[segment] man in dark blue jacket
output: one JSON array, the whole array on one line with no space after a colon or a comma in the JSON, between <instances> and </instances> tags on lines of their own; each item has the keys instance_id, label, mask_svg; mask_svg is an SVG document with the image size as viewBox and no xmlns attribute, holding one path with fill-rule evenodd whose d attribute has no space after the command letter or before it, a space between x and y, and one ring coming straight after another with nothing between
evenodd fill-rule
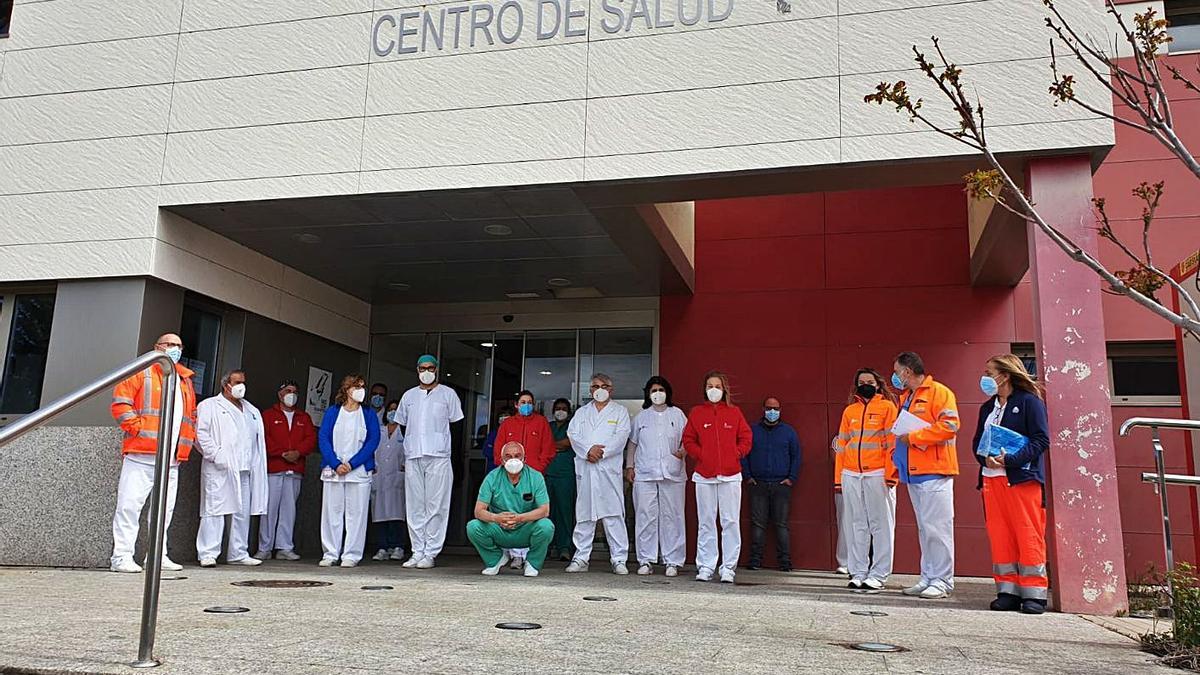
<instances>
[{"instance_id":1,"label":"man in dark blue jacket","mask_svg":"<svg viewBox=\"0 0 1200 675\"><path fill-rule=\"evenodd\" d=\"M752 427L753 442L751 452L742 459L743 478L749 488L751 513L751 550L748 570L760 569L768 521L776 527L777 559L780 571L791 571L788 519L792 487L797 481L801 463L801 447L794 428L780 420L781 408L780 401L774 397L768 397L763 401L764 417Z\"/></svg>"}]
</instances>

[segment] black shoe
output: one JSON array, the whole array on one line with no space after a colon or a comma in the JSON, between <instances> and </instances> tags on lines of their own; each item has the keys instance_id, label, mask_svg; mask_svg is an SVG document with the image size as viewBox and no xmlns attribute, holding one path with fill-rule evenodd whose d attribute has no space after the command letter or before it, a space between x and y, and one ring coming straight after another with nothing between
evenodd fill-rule
<instances>
[{"instance_id":1,"label":"black shoe","mask_svg":"<svg viewBox=\"0 0 1200 675\"><path fill-rule=\"evenodd\" d=\"M996 599L991 602L990 607L991 611L1015 611L1020 610L1022 606L1021 599L1016 595L1005 593L999 593Z\"/></svg>"},{"instance_id":2,"label":"black shoe","mask_svg":"<svg viewBox=\"0 0 1200 675\"><path fill-rule=\"evenodd\" d=\"M780 572L791 572L793 569L790 564L784 563L786 564L781 564L778 568Z\"/></svg>"},{"instance_id":3,"label":"black shoe","mask_svg":"<svg viewBox=\"0 0 1200 675\"><path fill-rule=\"evenodd\" d=\"M761 563L756 561L750 561L746 567L746 569L751 570L761 570Z\"/></svg>"},{"instance_id":4,"label":"black shoe","mask_svg":"<svg viewBox=\"0 0 1200 675\"><path fill-rule=\"evenodd\" d=\"M1026 599L1021 602L1020 611L1025 614L1038 615L1045 613L1045 600L1030 599Z\"/></svg>"},{"instance_id":5,"label":"black shoe","mask_svg":"<svg viewBox=\"0 0 1200 675\"><path fill-rule=\"evenodd\" d=\"M848 588L855 590L861 590L863 587L863 583L860 581L852 578L847 585Z\"/></svg>"}]
</instances>

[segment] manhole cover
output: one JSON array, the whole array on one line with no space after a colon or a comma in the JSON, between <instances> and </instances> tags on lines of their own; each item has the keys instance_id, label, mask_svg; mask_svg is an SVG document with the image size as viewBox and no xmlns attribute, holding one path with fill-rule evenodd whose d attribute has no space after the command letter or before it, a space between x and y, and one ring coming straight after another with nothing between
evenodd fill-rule
<instances>
[{"instance_id":1,"label":"manhole cover","mask_svg":"<svg viewBox=\"0 0 1200 675\"><path fill-rule=\"evenodd\" d=\"M276 580L267 579L263 580L252 580L232 582L233 586L264 588L304 588L330 586L331 582L304 580Z\"/></svg>"},{"instance_id":2,"label":"manhole cover","mask_svg":"<svg viewBox=\"0 0 1200 675\"><path fill-rule=\"evenodd\" d=\"M503 622L495 625L495 628L507 630L536 630L542 628L541 624L525 622Z\"/></svg>"},{"instance_id":3,"label":"manhole cover","mask_svg":"<svg viewBox=\"0 0 1200 675\"><path fill-rule=\"evenodd\" d=\"M362 590L371 591L376 591L393 590L393 586L387 585L368 585L360 587Z\"/></svg>"},{"instance_id":4,"label":"manhole cover","mask_svg":"<svg viewBox=\"0 0 1200 675\"><path fill-rule=\"evenodd\" d=\"M233 606L215 606L206 608L203 611L207 613L228 614L239 613L245 613L250 611L249 608Z\"/></svg>"},{"instance_id":5,"label":"manhole cover","mask_svg":"<svg viewBox=\"0 0 1200 675\"><path fill-rule=\"evenodd\" d=\"M852 615L870 617L884 617L889 615L883 612L876 611L872 611L859 610L850 612Z\"/></svg>"},{"instance_id":6,"label":"manhole cover","mask_svg":"<svg viewBox=\"0 0 1200 675\"><path fill-rule=\"evenodd\" d=\"M617 599L613 597L605 596L584 596L582 599L586 601L609 602L615 602Z\"/></svg>"},{"instance_id":7,"label":"manhole cover","mask_svg":"<svg viewBox=\"0 0 1200 675\"><path fill-rule=\"evenodd\" d=\"M181 580L185 580L189 577L185 576L176 575L174 576L164 576L160 577L160 580L166 581Z\"/></svg>"},{"instance_id":8,"label":"manhole cover","mask_svg":"<svg viewBox=\"0 0 1200 675\"><path fill-rule=\"evenodd\" d=\"M886 643L866 642L862 643L844 643L843 646L849 649L877 653L892 653L909 651L908 649L900 646Z\"/></svg>"},{"instance_id":9,"label":"manhole cover","mask_svg":"<svg viewBox=\"0 0 1200 675\"><path fill-rule=\"evenodd\" d=\"M660 585L669 585L671 582L663 580L643 580L642 582L643 584Z\"/></svg>"}]
</instances>

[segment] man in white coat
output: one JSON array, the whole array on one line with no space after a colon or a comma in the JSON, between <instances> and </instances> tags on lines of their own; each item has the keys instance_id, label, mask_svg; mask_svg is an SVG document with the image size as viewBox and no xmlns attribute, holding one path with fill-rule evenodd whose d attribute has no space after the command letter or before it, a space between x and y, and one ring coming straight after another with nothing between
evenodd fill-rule
<instances>
[{"instance_id":1,"label":"man in white coat","mask_svg":"<svg viewBox=\"0 0 1200 675\"><path fill-rule=\"evenodd\" d=\"M214 567L221 547L226 515L232 515L227 554L227 563L252 566L262 564L261 560L251 557L248 551L250 516L265 514L269 495L266 471L266 450L264 429L260 412L245 399L245 373L235 369L222 378L222 393L199 403L197 410L197 444L203 456L201 472L200 524L196 544L201 567Z\"/></svg>"},{"instance_id":2,"label":"man in white coat","mask_svg":"<svg viewBox=\"0 0 1200 675\"><path fill-rule=\"evenodd\" d=\"M576 525L573 535L574 558L566 568L566 572L585 572L588 568L597 522L603 521L613 572L619 575L629 574L626 565L629 546L624 507L623 470L625 448L631 429L629 414L622 405L610 403L613 380L603 372L592 375L590 387L592 402L580 408L570 422L567 435L575 455L575 470L577 478Z\"/></svg>"},{"instance_id":3,"label":"man in white coat","mask_svg":"<svg viewBox=\"0 0 1200 675\"><path fill-rule=\"evenodd\" d=\"M464 420L460 399L453 389L438 382L438 361L433 355L422 355L417 362L419 385L410 389L402 396L395 418L402 429L404 440L405 469L404 474L406 520L410 535L412 554L402 567L425 569L432 568L443 547L448 524L453 474L451 463L452 438L449 425Z\"/></svg>"}]
</instances>

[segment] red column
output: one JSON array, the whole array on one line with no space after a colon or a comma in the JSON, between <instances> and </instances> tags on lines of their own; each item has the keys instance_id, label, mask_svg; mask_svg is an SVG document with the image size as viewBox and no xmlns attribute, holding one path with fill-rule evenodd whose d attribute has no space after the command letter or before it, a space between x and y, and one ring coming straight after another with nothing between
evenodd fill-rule
<instances>
[{"instance_id":1,"label":"red column","mask_svg":"<svg viewBox=\"0 0 1200 675\"><path fill-rule=\"evenodd\" d=\"M1052 592L1059 611L1111 616L1128 608L1121 522L1107 370L1105 331L1101 302L1102 281L1092 271L1074 261L1033 224L1029 224L1030 268L1034 293L1034 316L1040 375L1047 388L1047 404L1051 436L1048 466L1047 504L1050 510L1049 543ZM1030 160L1027 166L1028 192L1044 219L1094 255L1098 246L1093 208L1091 163L1088 155Z\"/></svg>"}]
</instances>

